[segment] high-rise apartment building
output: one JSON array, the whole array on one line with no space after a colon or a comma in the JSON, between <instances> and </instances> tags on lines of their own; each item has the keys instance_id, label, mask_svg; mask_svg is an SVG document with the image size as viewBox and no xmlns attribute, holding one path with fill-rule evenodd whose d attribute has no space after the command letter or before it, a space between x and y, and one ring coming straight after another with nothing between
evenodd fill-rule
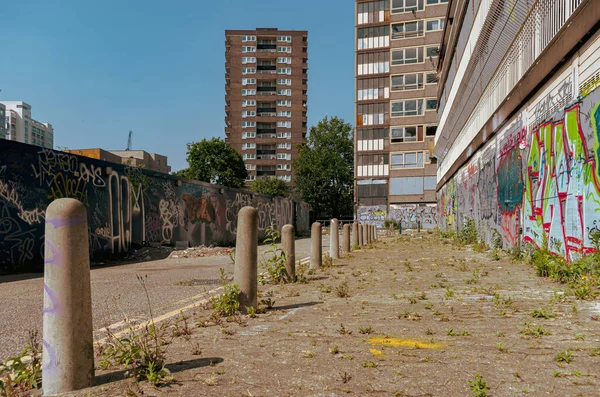
<instances>
[{"instance_id":1,"label":"high-rise apartment building","mask_svg":"<svg viewBox=\"0 0 600 397\"><path fill-rule=\"evenodd\" d=\"M0 139L6 139L7 132L6 113L6 107L2 104L0 102Z\"/></svg>"},{"instance_id":2,"label":"high-rise apartment building","mask_svg":"<svg viewBox=\"0 0 600 397\"><path fill-rule=\"evenodd\" d=\"M251 30L226 30L226 108L225 126L226 141L242 154L249 176L248 180L271 176L290 182L293 174L292 161L298 156L297 145L305 142L307 130L307 76L308 72L307 39L308 35L307 31L289 31L272 28Z\"/></svg>"},{"instance_id":3,"label":"high-rise apartment building","mask_svg":"<svg viewBox=\"0 0 600 397\"><path fill-rule=\"evenodd\" d=\"M402 222L406 226L413 226L419 221L424 228L436 227L436 166L431 157L431 151L437 127L437 73L438 57L448 0L385 0L371 1L357 0L355 4L356 30L355 40L356 56L355 62L356 116L355 147L355 200L358 221L381 225L386 218Z\"/></svg>"},{"instance_id":4,"label":"high-rise apartment building","mask_svg":"<svg viewBox=\"0 0 600 397\"><path fill-rule=\"evenodd\" d=\"M53 148L54 144L54 131L52 125L48 123L42 123L35 120L31 117L31 106L23 101L1 101L0 104L5 107L5 113L4 117L0 119L6 127L6 131L5 138L7 139L48 148Z\"/></svg>"}]
</instances>

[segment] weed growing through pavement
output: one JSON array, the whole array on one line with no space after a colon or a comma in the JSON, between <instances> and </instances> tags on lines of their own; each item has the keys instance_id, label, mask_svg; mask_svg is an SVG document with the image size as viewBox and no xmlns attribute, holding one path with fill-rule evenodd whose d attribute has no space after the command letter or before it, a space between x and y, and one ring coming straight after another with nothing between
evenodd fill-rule
<instances>
[{"instance_id":1,"label":"weed growing through pavement","mask_svg":"<svg viewBox=\"0 0 600 397\"><path fill-rule=\"evenodd\" d=\"M337 330L338 333L342 335L351 335L352 333L352 331L345 328L346 327L342 324L340 324L340 328L338 329Z\"/></svg>"},{"instance_id":2,"label":"weed growing through pavement","mask_svg":"<svg viewBox=\"0 0 600 397\"><path fill-rule=\"evenodd\" d=\"M544 308L537 308L533 310L532 311L532 317L535 318L540 318L549 319L553 317L554 317L553 313Z\"/></svg>"},{"instance_id":3,"label":"weed growing through pavement","mask_svg":"<svg viewBox=\"0 0 600 397\"><path fill-rule=\"evenodd\" d=\"M359 328L359 333L362 334L370 334L374 332L372 326L369 325L369 326Z\"/></svg>"},{"instance_id":4,"label":"weed growing through pavement","mask_svg":"<svg viewBox=\"0 0 600 397\"><path fill-rule=\"evenodd\" d=\"M269 283L274 284L278 284L286 282L294 282L295 280L290 279L288 276L285 265L286 259L286 253L278 246L277 242L280 237L280 233L276 228L271 225L265 229L265 238L263 243L269 245L269 249L265 253L261 262L261 264L266 270L267 275L262 275L258 280L263 284Z\"/></svg>"},{"instance_id":5,"label":"weed growing through pavement","mask_svg":"<svg viewBox=\"0 0 600 397\"><path fill-rule=\"evenodd\" d=\"M474 380L468 382L472 393L473 397L487 397L487 392L489 389L486 382L483 378L481 374L477 373Z\"/></svg>"},{"instance_id":6,"label":"weed growing through pavement","mask_svg":"<svg viewBox=\"0 0 600 397\"><path fill-rule=\"evenodd\" d=\"M346 372L342 373L344 374L340 374L342 382L344 383L348 383L352 378L352 376Z\"/></svg>"},{"instance_id":7,"label":"weed growing through pavement","mask_svg":"<svg viewBox=\"0 0 600 397\"><path fill-rule=\"evenodd\" d=\"M210 298L210 303L212 307L213 311L213 315L219 317L230 317L236 314L239 310L239 302L240 290L237 284L225 284L224 287L224 291L222 294L214 296Z\"/></svg>"},{"instance_id":8,"label":"weed growing through pavement","mask_svg":"<svg viewBox=\"0 0 600 397\"><path fill-rule=\"evenodd\" d=\"M375 362L371 361L365 361L367 362L363 362L362 365L365 368L377 368L377 364Z\"/></svg>"},{"instance_id":9,"label":"weed growing through pavement","mask_svg":"<svg viewBox=\"0 0 600 397\"><path fill-rule=\"evenodd\" d=\"M550 335L550 332L544 330L542 326L541 325L537 325L526 322L523 325L523 327L520 332L521 334L531 336L538 337Z\"/></svg>"},{"instance_id":10,"label":"weed growing through pavement","mask_svg":"<svg viewBox=\"0 0 600 397\"><path fill-rule=\"evenodd\" d=\"M447 335L450 336L470 336L470 333L467 331L463 329L460 331L456 332L453 328L449 328L447 331Z\"/></svg>"},{"instance_id":11,"label":"weed growing through pavement","mask_svg":"<svg viewBox=\"0 0 600 397\"><path fill-rule=\"evenodd\" d=\"M348 283L346 279L339 285L335 288L336 294L338 297L342 298L346 298L350 296Z\"/></svg>"},{"instance_id":12,"label":"weed growing through pavement","mask_svg":"<svg viewBox=\"0 0 600 397\"><path fill-rule=\"evenodd\" d=\"M339 347L336 345L335 345L331 347L330 346L329 350L331 354L336 355L340 353Z\"/></svg>"},{"instance_id":13,"label":"weed growing through pavement","mask_svg":"<svg viewBox=\"0 0 600 397\"><path fill-rule=\"evenodd\" d=\"M41 356L42 350L38 332L36 331L29 331L27 344L18 356L7 359L4 363L0 363L0 395L10 396L23 394L28 390L41 388L42 368Z\"/></svg>"},{"instance_id":14,"label":"weed growing through pavement","mask_svg":"<svg viewBox=\"0 0 600 397\"><path fill-rule=\"evenodd\" d=\"M567 351L563 351L558 353L557 353L555 357L555 361L560 362L569 363L571 362L573 358L573 354L571 352Z\"/></svg>"}]
</instances>

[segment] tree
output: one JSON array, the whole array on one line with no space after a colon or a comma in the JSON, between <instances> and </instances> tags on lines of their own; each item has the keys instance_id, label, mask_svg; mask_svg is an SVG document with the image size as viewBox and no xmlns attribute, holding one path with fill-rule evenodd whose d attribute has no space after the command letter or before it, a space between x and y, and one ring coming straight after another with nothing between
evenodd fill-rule
<instances>
[{"instance_id":1,"label":"tree","mask_svg":"<svg viewBox=\"0 0 600 397\"><path fill-rule=\"evenodd\" d=\"M187 160L189 167L185 169L173 173L174 175L215 184L231 187L242 187L248 175L242 156L230 145L226 143L220 138L213 138L209 140L205 139L199 142L187 143Z\"/></svg>"},{"instance_id":2,"label":"tree","mask_svg":"<svg viewBox=\"0 0 600 397\"><path fill-rule=\"evenodd\" d=\"M273 177L266 177L268 178L259 179L255 180L250 186L250 190L251 190L257 193L275 196L289 197L289 187L288 183L280 179Z\"/></svg>"},{"instance_id":3,"label":"tree","mask_svg":"<svg viewBox=\"0 0 600 397\"><path fill-rule=\"evenodd\" d=\"M311 127L307 143L299 147L299 157L294 161L295 177L295 184L300 193L303 200L310 204L317 215L322 213L332 217L349 216L353 215L353 181L354 177L353 156L353 130L351 125L338 117L330 118L326 117L315 126Z\"/></svg>"}]
</instances>

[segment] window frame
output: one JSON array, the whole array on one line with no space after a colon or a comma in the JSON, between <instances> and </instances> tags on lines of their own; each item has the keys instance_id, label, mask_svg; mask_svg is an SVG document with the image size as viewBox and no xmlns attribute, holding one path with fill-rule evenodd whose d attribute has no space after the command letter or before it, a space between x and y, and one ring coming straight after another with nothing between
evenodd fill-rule
<instances>
[{"instance_id":1,"label":"window frame","mask_svg":"<svg viewBox=\"0 0 600 397\"><path fill-rule=\"evenodd\" d=\"M424 24L425 32L437 32L442 31L444 30L445 22L445 18L441 17L437 17L439 18L434 18L426 19ZM433 21L437 21L438 23L439 28L435 29L428 29L428 23Z\"/></svg>"},{"instance_id":2,"label":"window frame","mask_svg":"<svg viewBox=\"0 0 600 397\"><path fill-rule=\"evenodd\" d=\"M424 98L408 98L410 99L405 99L393 101L390 101L390 117L393 118L406 117L410 117L423 116L425 111L423 105ZM414 101L416 109L415 110L416 114L412 114L412 109L410 114L405 114L409 111L406 110L406 102L411 102ZM402 103L402 107L401 114L397 115L394 115L393 106L398 103ZM421 113L419 113L419 109L421 109ZM398 114L398 112L395 113Z\"/></svg>"},{"instance_id":3,"label":"window frame","mask_svg":"<svg viewBox=\"0 0 600 397\"><path fill-rule=\"evenodd\" d=\"M390 6L389 8L390 14L399 14L406 13L414 11L416 12L419 11L423 11L425 8L425 0L415 0L413 1L417 4L413 7L408 7L406 6L406 2L411 0L399 0L404 2L403 8L394 8L394 0L390 0Z\"/></svg>"},{"instance_id":4,"label":"window frame","mask_svg":"<svg viewBox=\"0 0 600 397\"><path fill-rule=\"evenodd\" d=\"M411 20L391 23L389 31L390 35L390 40L396 40L411 39L420 38L425 36L425 28L424 19L414 19L416 20ZM406 34L407 33L405 27L407 24L411 24L416 22L417 26L417 30L414 31L418 34L414 36L412 35L407 37ZM402 37L395 37L393 31L395 25L403 25ZM421 26L421 30L419 30L419 23ZM419 36L419 32L421 33Z\"/></svg>"},{"instance_id":5,"label":"window frame","mask_svg":"<svg viewBox=\"0 0 600 397\"><path fill-rule=\"evenodd\" d=\"M421 64L425 63L425 49L424 51L425 46L415 46L411 47L407 47L397 48L390 50L390 66L399 66L410 65ZM406 63L406 51L409 50L413 50L413 48L416 52L416 62ZM400 52L400 50L403 54L403 63L394 63L394 52ZM422 49L420 56L421 56L422 61L419 62L419 49ZM414 58L409 58L412 59Z\"/></svg>"},{"instance_id":6,"label":"window frame","mask_svg":"<svg viewBox=\"0 0 600 397\"><path fill-rule=\"evenodd\" d=\"M390 75L390 91L395 92L412 91L423 90L425 86L424 81L424 72L409 72L407 73ZM416 79L415 85L414 83L415 88L406 88L394 89L394 87L407 87L406 80L406 76L410 76L414 75ZM403 84L399 86L393 84L394 77L403 77Z\"/></svg>"},{"instance_id":7,"label":"window frame","mask_svg":"<svg viewBox=\"0 0 600 397\"><path fill-rule=\"evenodd\" d=\"M430 164L426 160L425 151L419 150L413 150L409 151L390 152L390 158L389 163L390 169L394 170L415 169L421 169L425 168L426 164ZM403 165L399 166L400 163L394 163L394 156L402 156L402 164ZM406 159L407 155L414 155L416 161L407 163Z\"/></svg>"},{"instance_id":8,"label":"window frame","mask_svg":"<svg viewBox=\"0 0 600 397\"><path fill-rule=\"evenodd\" d=\"M393 126L389 127L389 138L391 144L398 144L409 143L422 142L424 141L419 139L419 128L423 128L423 125L411 125ZM406 133L408 128L414 128L414 140L406 140ZM394 129L403 129L403 134L402 138L394 138L393 133ZM398 139L402 139L402 141L398 141Z\"/></svg>"}]
</instances>

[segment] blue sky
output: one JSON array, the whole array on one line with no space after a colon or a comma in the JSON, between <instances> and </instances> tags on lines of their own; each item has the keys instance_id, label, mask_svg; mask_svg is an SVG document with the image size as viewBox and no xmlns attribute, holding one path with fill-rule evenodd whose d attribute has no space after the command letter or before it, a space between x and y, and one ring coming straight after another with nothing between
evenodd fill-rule
<instances>
[{"instance_id":1,"label":"blue sky","mask_svg":"<svg viewBox=\"0 0 600 397\"><path fill-rule=\"evenodd\" d=\"M134 130L133 148L167 155L174 170L185 167L186 143L213 136L224 137L224 94L225 30L276 27L282 29L309 30L309 68L308 119L310 126L326 115L343 117L349 123L353 118L353 2L347 0L301 1L261 0L200 0L192 1L120 0L85 1L79 0L22 0L7 2L2 7L0 69L0 100L23 100L32 105L32 117L39 121L52 123L55 130L55 145L71 149L97 147L105 149L126 149L128 130Z\"/></svg>"}]
</instances>

